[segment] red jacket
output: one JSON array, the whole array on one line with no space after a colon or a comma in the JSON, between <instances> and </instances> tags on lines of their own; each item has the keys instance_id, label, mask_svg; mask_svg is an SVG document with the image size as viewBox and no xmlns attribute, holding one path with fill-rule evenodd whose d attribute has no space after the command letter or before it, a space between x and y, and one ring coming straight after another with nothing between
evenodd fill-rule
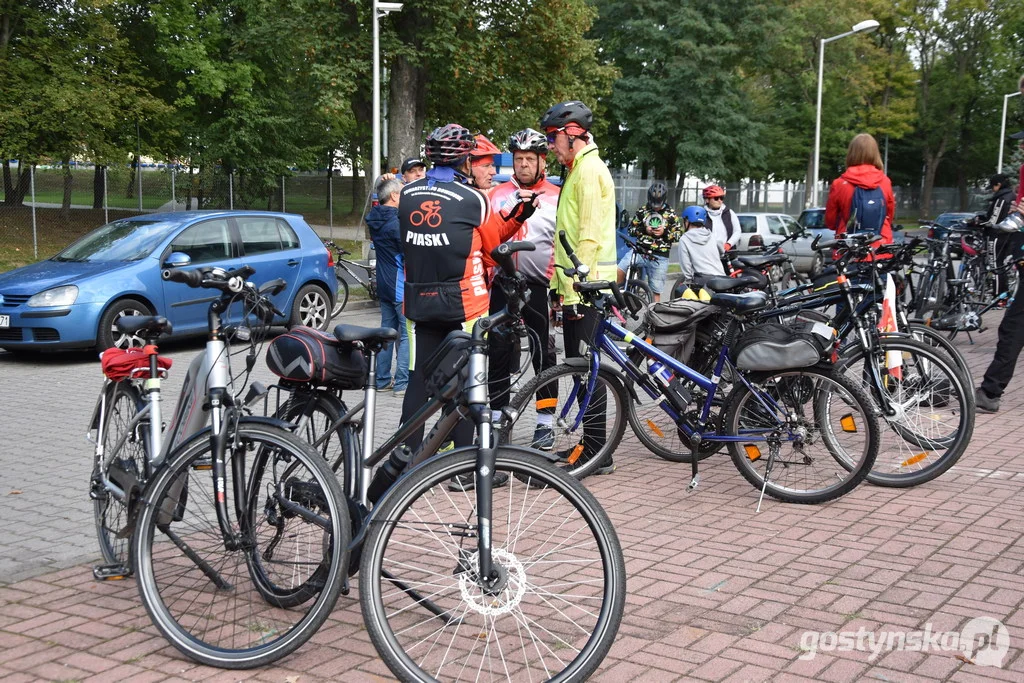
<instances>
[{"instance_id":1,"label":"red jacket","mask_svg":"<svg viewBox=\"0 0 1024 683\"><path fill-rule=\"evenodd\" d=\"M837 237L844 233L849 219L851 204L855 187L870 189L881 187L886 203L886 216L881 230L882 244L892 244L892 228L895 211L895 201L890 179L880 170L868 163L851 167L832 183L826 207L825 226L835 230Z\"/></svg>"}]
</instances>

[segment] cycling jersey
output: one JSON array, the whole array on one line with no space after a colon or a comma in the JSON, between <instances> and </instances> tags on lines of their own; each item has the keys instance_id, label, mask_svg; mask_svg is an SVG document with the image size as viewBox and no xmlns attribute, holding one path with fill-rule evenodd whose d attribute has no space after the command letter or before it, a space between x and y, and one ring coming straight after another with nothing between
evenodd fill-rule
<instances>
[{"instance_id":1,"label":"cycling jersey","mask_svg":"<svg viewBox=\"0 0 1024 683\"><path fill-rule=\"evenodd\" d=\"M597 153L598 147L591 141L577 155L560 193L556 219L556 230L565 230L570 244L579 259L590 268L589 280L615 280L617 265L615 246L615 197L614 184L608 169ZM565 305L580 303L581 298L573 289L573 279L556 268L551 286L561 296ZM559 240L555 241L555 263L571 269L572 265Z\"/></svg>"},{"instance_id":2,"label":"cycling jersey","mask_svg":"<svg viewBox=\"0 0 1024 683\"><path fill-rule=\"evenodd\" d=\"M660 256L668 256L673 243L679 240L681 233L681 226L678 216L672 208L666 205L659 211L655 211L645 204L638 209L628 228L628 233L644 251ZM665 229L661 236L650 235L647 231L647 222L654 220L652 216L660 215L660 223Z\"/></svg>"},{"instance_id":3,"label":"cycling jersey","mask_svg":"<svg viewBox=\"0 0 1024 683\"><path fill-rule=\"evenodd\" d=\"M409 320L422 323L457 323L486 315L489 304L489 293L484 274L485 267L494 265L489 255L492 249L518 231L522 224L516 220L505 221L498 212L492 213L483 194L461 181L451 167L435 167L427 172L426 177L408 184L402 189L399 205L399 219L405 268L404 313Z\"/></svg>"},{"instance_id":4,"label":"cycling jersey","mask_svg":"<svg viewBox=\"0 0 1024 683\"><path fill-rule=\"evenodd\" d=\"M539 205L534 213L511 239L531 241L538 247L535 251L517 252L514 256L518 270L532 284L549 285L554 271L554 248L555 222L559 191L558 187L544 179L530 187L522 187L514 176L512 179L495 187L490 196L492 210L496 211L519 189L544 193L539 196Z\"/></svg>"}]
</instances>

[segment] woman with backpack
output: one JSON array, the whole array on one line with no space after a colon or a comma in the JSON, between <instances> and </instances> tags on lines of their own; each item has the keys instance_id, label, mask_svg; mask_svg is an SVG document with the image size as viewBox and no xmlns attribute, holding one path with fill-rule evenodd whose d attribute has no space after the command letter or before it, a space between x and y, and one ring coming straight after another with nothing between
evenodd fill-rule
<instances>
[{"instance_id":1,"label":"woman with backpack","mask_svg":"<svg viewBox=\"0 0 1024 683\"><path fill-rule=\"evenodd\" d=\"M863 133L855 136L849 145L846 158L846 171L832 183L826 205L825 226L835 231L837 238L848 232L868 232L880 235L882 244L892 244L892 228L895 211L895 201L890 179L883 173L883 165L877 143L871 135Z\"/></svg>"}]
</instances>

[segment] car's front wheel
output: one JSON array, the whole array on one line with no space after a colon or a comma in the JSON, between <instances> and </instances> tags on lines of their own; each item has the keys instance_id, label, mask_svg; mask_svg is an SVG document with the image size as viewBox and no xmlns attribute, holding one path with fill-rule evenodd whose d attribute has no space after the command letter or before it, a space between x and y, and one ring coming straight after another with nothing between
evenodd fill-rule
<instances>
[{"instance_id":1,"label":"car's front wheel","mask_svg":"<svg viewBox=\"0 0 1024 683\"><path fill-rule=\"evenodd\" d=\"M305 326L326 331L329 325L332 311L331 301L327 291L315 284L307 284L300 289L292 303L289 327Z\"/></svg>"},{"instance_id":2,"label":"car's front wheel","mask_svg":"<svg viewBox=\"0 0 1024 683\"><path fill-rule=\"evenodd\" d=\"M145 340L139 336L125 334L118 330L116 326L117 321L126 316L150 316L154 314L151 308L146 304L136 299L126 298L117 301L110 305L101 319L98 328L96 349L101 352L112 347L124 348L135 347L141 347L145 344Z\"/></svg>"}]
</instances>

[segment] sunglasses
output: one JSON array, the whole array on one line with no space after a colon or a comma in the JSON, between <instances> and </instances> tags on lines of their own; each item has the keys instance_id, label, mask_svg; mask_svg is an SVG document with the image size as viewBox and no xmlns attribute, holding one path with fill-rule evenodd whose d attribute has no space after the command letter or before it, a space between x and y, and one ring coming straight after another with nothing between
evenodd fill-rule
<instances>
[{"instance_id":1,"label":"sunglasses","mask_svg":"<svg viewBox=\"0 0 1024 683\"><path fill-rule=\"evenodd\" d=\"M559 134L565 131L565 127L561 127L553 131L546 133L546 140L548 144L553 144L557 138Z\"/></svg>"}]
</instances>

